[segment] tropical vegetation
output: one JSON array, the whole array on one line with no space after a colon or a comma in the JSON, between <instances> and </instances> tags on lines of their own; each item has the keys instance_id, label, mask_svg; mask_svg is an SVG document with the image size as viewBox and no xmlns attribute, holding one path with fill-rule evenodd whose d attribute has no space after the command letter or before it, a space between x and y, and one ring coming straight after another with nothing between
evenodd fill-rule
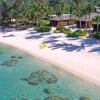
<instances>
[{"instance_id":1,"label":"tropical vegetation","mask_svg":"<svg viewBox=\"0 0 100 100\"><path fill-rule=\"evenodd\" d=\"M97 39L100 39L100 31L95 31L97 32L94 32L92 36Z\"/></svg>"},{"instance_id":2,"label":"tropical vegetation","mask_svg":"<svg viewBox=\"0 0 100 100\"><path fill-rule=\"evenodd\" d=\"M90 15L91 11L95 10L95 6L99 6L100 3L99 0L0 0L0 25L4 27L8 27L9 26L19 28L19 27L26 28L29 26L34 26L39 27L38 30L44 30L42 31L49 30L50 27L43 24L44 25L39 25L40 21L45 19L50 15L55 14L59 16L60 16L64 13L70 13L70 17L73 13L74 14L78 17L79 17L80 21L81 22L80 16L81 17L87 14L89 14L89 16L88 16L90 19L91 13ZM81 27L81 23L80 24Z\"/></svg>"},{"instance_id":3,"label":"tropical vegetation","mask_svg":"<svg viewBox=\"0 0 100 100\"><path fill-rule=\"evenodd\" d=\"M77 31L72 32L69 34L67 35L73 37L74 37L87 36L88 34L88 32L80 30L75 30Z\"/></svg>"}]
</instances>

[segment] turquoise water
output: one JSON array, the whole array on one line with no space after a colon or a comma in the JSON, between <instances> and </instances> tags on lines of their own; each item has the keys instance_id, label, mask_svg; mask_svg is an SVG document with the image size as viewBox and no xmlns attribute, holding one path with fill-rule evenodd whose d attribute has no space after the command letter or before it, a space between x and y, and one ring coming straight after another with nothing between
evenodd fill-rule
<instances>
[{"instance_id":1,"label":"turquoise water","mask_svg":"<svg viewBox=\"0 0 100 100\"><path fill-rule=\"evenodd\" d=\"M0 100L16 100L13 98L17 98L17 100L22 100L22 98L27 98L27 100L45 100L43 99L49 96L58 96L69 97L70 99L71 100L79 100L81 96L88 96L93 100L100 100L100 87L95 86L95 85L85 81L65 71L64 71L57 67L37 59L23 52L10 47L9 46L0 44ZM58 79L58 81L54 83L50 84L45 83L41 83L37 85L31 85L27 83L28 82L22 79L25 78L29 77L32 72L36 72L41 70L44 70L49 72L56 76ZM12 56L16 56L21 58L17 58L18 60L18 62L11 66L9 66L2 64L6 61L8 61L11 59L15 59L10 57ZM46 93L42 90L46 89L47 87L53 91L50 93Z\"/></svg>"}]
</instances>

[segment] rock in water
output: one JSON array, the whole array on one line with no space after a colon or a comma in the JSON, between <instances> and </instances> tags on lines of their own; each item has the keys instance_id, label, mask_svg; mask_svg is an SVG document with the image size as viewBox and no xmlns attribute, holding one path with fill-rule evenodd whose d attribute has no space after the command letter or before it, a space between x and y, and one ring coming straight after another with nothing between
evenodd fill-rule
<instances>
[{"instance_id":1,"label":"rock in water","mask_svg":"<svg viewBox=\"0 0 100 100\"><path fill-rule=\"evenodd\" d=\"M13 66L17 64L18 60L14 59L7 61L5 63L6 66Z\"/></svg>"},{"instance_id":2,"label":"rock in water","mask_svg":"<svg viewBox=\"0 0 100 100\"><path fill-rule=\"evenodd\" d=\"M21 100L28 100L26 99L28 98L25 97L21 98Z\"/></svg>"},{"instance_id":3,"label":"rock in water","mask_svg":"<svg viewBox=\"0 0 100 100\"><path fill-rule=\"evenodd\" d=\"M82 98L81 96L79 100L93 100L91 99L87 96L83 96Z\"/></svg>"},{"instance_id":4,"label":"rock in water","mask_svg":"<svg viewBox=\"0 0 100 100\"><path fill-rule=\"evenodd\" d=\"M69 98L66 98L58 96L50 96L44 99L45 100L69 100Z\"/></svg>"},{"instance_id":5,"label":"rock in water","mask_svg":"<svg viewBox=\"0 0 100 100\"><path fill-rule=\"evenodd\" d=\"M45 88L43 91L44 93L51 94L53 91L49 88Z\"/></svg>"},{"instance_id":6,"label":"rock in water","mask_svg":"<svg viewBox=\"0 0 100 100\"><path fill-rule=\"evenodd\" d=\"M24 57L20 56L16 58L21 59Z\"/></svg>"},{"instance_id":7,"label":"rock in water","mask_svg":"<svg viewBox=\"0 0 100 100\"><path fill-rule=\"evenodd\" d=\"M38 81L36 80L30 79L29 81L28 79L28 84L33 85L38 85Z\"/></svg>"},{"instance_id":8,"label":"rock in water","mask_svg":"<svg viewBox=\"0 0 100 100\"><path fill-rule=\"evenodd\" d=\"M11 58L16 58L16 56L11 56Z\"/></svg>"},{"instance_id":9,"label":"rock in water","mask_svg":"<svg viewBox=\"0 0 100 100\"><path fill-rule=\"evenodd\" d=\"M12 99L8 99L11 100L17 100L17 98L10 98Z\"/></svg>"},{"instance_id":10,"label":"rock in water","mask_svg":"<svg viewBox=\"0 0 100 100\"><path fill-rule=\"evenodd\" d=\"M9 66L13 66L17 64L18 62L18 60L16 59L10 59L12 60L4 61L1 65Z\"/></svg>"}]
</instances>

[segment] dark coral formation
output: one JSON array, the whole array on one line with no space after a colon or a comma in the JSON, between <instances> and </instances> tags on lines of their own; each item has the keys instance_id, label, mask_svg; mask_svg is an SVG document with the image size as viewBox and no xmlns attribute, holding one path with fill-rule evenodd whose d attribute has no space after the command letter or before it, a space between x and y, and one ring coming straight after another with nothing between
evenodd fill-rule
<instances>
[{"instance_id":1,"label":"dark coral formation","mask_svg":"<svg viewBox=\"0 0 100 100\"><path fill-rule=\"evenodd\" d=\"M1 64L3 65L8 66L13 66L17 64L18 62L18 60L16 59L11 59L7 61L5 61Z\"/></svg>"},{"instance_id":2,"label":"dark coral formation","mask_svg":"<svg viewBox=\"0 0 100 100\"><path fill-rule=\"evenodd\" d=\"M20 56L16 58L21 59L24 57Z\"/></svg>"},{"instance_id":3,"label":"dark coral formation","mask_svg":"<svg viewBox=\"0 0 100 100\"><path fill-rule=\"evenodd\" d=\"M69 98L62 97L58 96L50 96L44 99L45 100L69 100Z\"/></svg>"},{"instance_id":4,"label":"dark coral formation","mask_svg":"<svg viewBox=\"0 0 100 100\"><path fill-rule=\"evenodd\" d=\"M93 100L91 98L87 96L83 96L82 98L81 96L79 100Z\"/></svg>"},{"instance_id":5,"label":"dark coral formation","mask_svg":"<svg viewBox=\"0 0 100 100\"><path fill-rule=\"evenodd\" d=\"M23 58L20 56L19 57L15 56L11 56L8 60L4 61L1 65L10 66L8 67L13 66L14 66L20 61L18 60Z\"/></svg>"},{"instance_id":6,"label":"dark coral formation","mask_svg":"<svg viewBox=\"0 0 100 100\"><path fill-rule=\"evenodd\" d=\"M46 88L42 91L45 93L50 94L54 91L53 90L49 88Z\"/></svg>"},{"instance_id":7,"label":"dark coral formation","mask_svg":"<svg viewBox=\"0 0 100 100\"><path fill-rule=\"evenodd\" d=\"M25 97L24 97L19 100L29 100ZM18 100L20 99L14 98L9 99L12 100Z\"/></svg>"},{"instance_id":8,"label":"dark coral formation","mask_svg":"<svg viewBox=\"0 0 100 100\"><path fill-rule=\"evenodd\" d=\"M15 56L11 56L11 58L18 58Z\"/></svg>"},{"instance_id":9,"label":"dark coral formation","mask_svg":"<svg viewBox=\"0 0 100 100\"><path fill-rule=\"evenodd\" d=\"M49 84L56 83L58 80L57 76L53 75L51 72L44 70L38 70L40 71L35 71L31 73L29 77L22 79L26 81L27 81L28 84L33 85L37 85L43 83Z\"/></svg>"},{"instance_id":10,"label":"dark coral formation","mask_svg":"<svg viewBox=\"0 0 100 100\"><path fill-rule=\"evenodd\" d=\"M26 99L28 98L25 97L21 98L21 100L28 100Z\"/></svg>"},{"instance_id":11,"label":"dark coral formation","mask_svg":"<svg viewBox=\"0 0 100 100\"><path fill-rule=\"evenodd\" d=\"M12 98L9 100L17 100L17 98Z\"/></svg>"},{"instance_id":12,"label":"dark coral formation","mask_svg":"<svg viewBox=\"0 0 100 100\"><path fill-rule=\"evenodd\" d=\"M14 55L12 56L11 57L11 58L22 59L24 57L20 56L16 56Z\"/></svg>"}]
</instances>

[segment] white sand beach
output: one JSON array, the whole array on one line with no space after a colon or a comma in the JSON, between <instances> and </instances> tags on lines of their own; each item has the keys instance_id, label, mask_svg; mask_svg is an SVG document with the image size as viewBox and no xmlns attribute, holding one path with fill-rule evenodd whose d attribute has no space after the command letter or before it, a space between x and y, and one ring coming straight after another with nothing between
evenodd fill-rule
<instances>
[{"instance_id":1,"label":"white sand beach","mask_svg":"<svg viewBox=\"0 0 100 100\"><path fill-rule=\"evenodd\" d=\"M26 29L28 30L20 31L12 31L6 32L8 31L2 32L0 32L0 43L2 43L7 44L16 48L18 48L25 51L26 52L32 55L40 58L41 59L51 63L58 66L58 67L63 68L63 69L72 73L91 82L95 84L100 85L100 45L97 40L88 38L81 39L73 38L66 37L66 35L62 33L41 33L37 33L35 32L31 29ZM42 49L41 50L40 45L42 42L46 42L46 45L48 45L48 48L44 48ZM85 48L83 50L81 43L84 43Z\"/></svg>"}]
</instances>

